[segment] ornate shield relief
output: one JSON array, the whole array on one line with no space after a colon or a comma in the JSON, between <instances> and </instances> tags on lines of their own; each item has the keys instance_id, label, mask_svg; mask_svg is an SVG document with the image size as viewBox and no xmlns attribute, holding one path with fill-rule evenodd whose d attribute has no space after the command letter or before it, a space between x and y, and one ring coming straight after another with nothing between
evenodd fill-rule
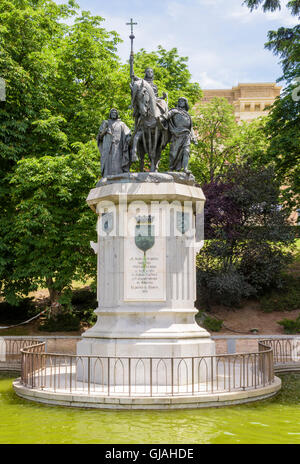
<instances>
[{"instance_id":1,"label":"ornate shield relief","mask_svg":"<svg viewBox=\"0 0 300 464\"><path fill-rule=\"evenodd\" d=\"M102 231L108 235L113 229L113 219L114 221L113 213L111 212L105 212L107 213L102 213L101 219Z\"/></svg>"},{"instance_id":2,"label":"ornate shield relief","mask_svg":"<svg viewBox=\"0 0 300 464\"><path fill-rule=\"evenodd\" d=\"M190 229L190 214L188 213L181 212L177 212L176 219L176 227L179 233L184 234Z\"/></svg>"},{"instance_id":3,"label":"ornate shield relief","mask_svg":"<svg viewBox=\"0 0 300 464\"><path fill-rule=\"evenodd\" d=\"M144 252L144 260L143 265L144 271L146 266L146 252L154 246L155 241L154 230L154 226L152 223L154 217L148 216L139 216L136 218L137 224L135 230L135 244L140 250Z\"/></svg>"}]
</instances>

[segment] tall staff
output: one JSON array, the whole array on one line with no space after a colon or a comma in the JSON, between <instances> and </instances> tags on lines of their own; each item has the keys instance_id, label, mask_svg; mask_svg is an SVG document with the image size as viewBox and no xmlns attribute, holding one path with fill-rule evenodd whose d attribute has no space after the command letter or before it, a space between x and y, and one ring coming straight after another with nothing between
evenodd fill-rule
<instances>
[{"instance_id":1,"label":"tall staff","mask_svg":"<svg viewBox=\"0 0 300 464\"><path fill-rule=\"evenodd\" d=\"M131 80L133 80L134 74L134 56L133 45L133 41L135 38L133 31L133 26L139 24L135 22L134 23L132 18L131 18L129 23L126 23L126 25L130 25L131 27L131 34L129 37L131 40L131 46L130 61L129 59L130 65L130 74Z\"/></svg>"}]
</instances>

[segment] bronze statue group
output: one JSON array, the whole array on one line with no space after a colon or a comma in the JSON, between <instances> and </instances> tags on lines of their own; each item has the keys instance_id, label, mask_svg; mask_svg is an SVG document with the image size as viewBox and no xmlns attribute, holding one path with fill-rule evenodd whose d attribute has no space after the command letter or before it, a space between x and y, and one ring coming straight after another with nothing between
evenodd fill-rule
<instances>
[{"instance_id":1,"label":"bronze statue group","mask_svg":"<svg viewBox=\"0 0 300 464\"><path fill-rule=\"evenodd\" d=\"M118 112L115 108L111 109L108 120L102 121L97 138L98 147L101 155L101 176L106 177L129 172L131 164L136 161L140 161L140 171L144 172L144 162L146 153L151 163L150 171L157 173L162 151L170 142L169 171L182 171L189 174L188 167L191 142L196 143L191 117L188 112L189 106L187 99L183 97L179 98L176 108L168 109L167 95L165 93L159 98L157 87L153 81L153 68L147 68L143 79L136 77L132 72L131 81L131 106L135 123L133 135L124 122L120 121Z\"/></svg>"}]
</instances>

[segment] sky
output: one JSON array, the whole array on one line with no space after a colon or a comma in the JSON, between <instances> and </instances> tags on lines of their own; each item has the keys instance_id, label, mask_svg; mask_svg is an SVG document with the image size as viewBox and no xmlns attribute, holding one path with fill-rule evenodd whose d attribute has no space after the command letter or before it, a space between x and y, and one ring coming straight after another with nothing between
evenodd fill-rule
<instances>
[{"instance_id":1,"label":"sky","mask_svg":"<svg viewBox=\"0 0 300 464\"><path fill-rule=\"evenodd\" d=\"M137 52L141 47L148 51L156 50L159 44L167 49L177 48L180 55L188 57L188 66L192 76L192 81L198 82L203 89L231 88L239 83L264 82L275 82L281 75L281 67L279 63L279 58L264 48L269 30L276 30L282 26L288 27L298 24L297 18L292 16L285 6L288 0L283 0L283 8L273 13L265 13L260 9L251 13L247 7L242 5L243 0L76 0L82 10L87 10L94 14L105 18L104 27L108 30L116 30L125 43L119 44L118 54L124 62L129 59L130 47L130 27L125 25L132 18L136 22L134 48ZM55 0L59 3L64 3L64 0Z\"/></svg>"}]
</instances>

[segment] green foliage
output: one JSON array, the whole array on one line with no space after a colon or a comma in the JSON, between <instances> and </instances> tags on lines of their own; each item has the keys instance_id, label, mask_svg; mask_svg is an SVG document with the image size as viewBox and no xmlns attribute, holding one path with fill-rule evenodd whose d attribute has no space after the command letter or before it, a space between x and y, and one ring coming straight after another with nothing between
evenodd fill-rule
<instances>
[{"instance_id":1,"label":"green foliage","mask_svg":"<svg viewBox=\"0 0 300 464\"><path fill-rule=\"evenodd\" d=\"M222 256L213 263L208 264L209 258L213 254L212 246L206 244L200 252L204 255L199 262L197 270L197 291L200 304L204 304L208 309L212 303L222 304L229 307L233 306L238 307L243 299L255 294L255 289L249 284L244 276L234 267L225 271L224 267L222 265Z\"/></svg>"},{"instance_id":2,"label":"green foliage","mask_svg":"<svg viewBox=\"0 0 300 464\"><path fill-rule=\"evenodd\" d=\"M282 387L280 391L276 396L276 400L282 405L298 405L300 401L300 377L299 373L292 374L294 373L290 372L286 374L278 374L282 381Z\"/></svg>"},{"instance_id":3,"label":"green foliage","mask_svg":"<svg viewBox=\"0 0 300 464\"><path fill-rule=\"evenodd\" d=\"M71 302L72 306L72 312L75 316L79 318L81 322L85 322L89 325L95 324L97 317L94 311L98 306L98 304L96 296L96 292L88 288L83 288L85 289L76 290L72 292L72 298Z\"/></svg>"},{"instance_id":4,"label":"green foliage","mask_svg":"<svg viewBox=\"0 0 300 464\"><path fill-rule=\"evenodd\" d=\"M222 329L223 323L223 321L210 316L205 316L202 322L202 326L206 329L211 332L218 332Z\"/></svg>"},{"instance_id":5,"label":"green foliage","mask_svg":"<svg viewBox=\"0 0 300 464\"><path fill-rule=\"evenodd\" d=\"M299 207L300 185L300 133L299 129L300 125L300 101L296 101L293 97L294 89L299 88L299 84L290 84L285 90L280 100L277 100L273 106L266 127L266 131L270 138L270 145L267 153L267 157L261 160L262 164L266 162L275 166L276 177L286 186L282 193L283 197L291 207ZM299 83L300 81L300 67L299 69ZM300 51L299 53L299 61L300 59Z\"/></svg>"},{"instance_id":6,"label":"green foliage","mask_svg":"<svg viewBox=\"0 0 300 464\"><path fill-rule=\"evenodd\" d=\"M24 295L40 286L49 288L51 302L70 307L70 290L72 280L83 280L96 272L96 259L89 247L89 241L95 239L95 219L85 200L88 192L96 183L100 169L99 155L95 140L101 121L107 118L111 107L117 107L121 118L131 127L133 123L130 107L129 65L122 65L117 54L117 47L120 41L118 34L103 27L103 18L80 10L78 5L72 0L65 5L57 5L53 0L3 0L0 4L0 76L6 82L6 101L0 104L0 293L13 304ZM171 105L176 103L177 97L183 95L189 97L191 105L201 96L199 86L190 82L191 76L186 65L187 59L179 57L176 49L167 51L160 47L157 52L148 53L142 50L136 55L136 70L143 78L145 67L152 65L156 73L155 80L160 89L169 91Z\"/></svg>"},{"instance_id":7,"label":"green foliage","mask_svg":"<svg viewBox=\"0 0 300 464\"><path fill-rule=\"evenodd\" d=\"M0 5L1 24L0 55L0 75L6 82L6 102L0 102L0 292L12 303L23 294L37 289L37 285L48 286L53 300L57 300L73 279L95 270L95 260L88 248L93 235L94 219L85 202L86 193L94 186L99 170L99 155L94 140L101 121L106 116L110 106L118 105L121 112L128 111L120 87L125 80L123 73L119 75L120 65L116 50L119 39L115 32L107 32L102 26L103 18L91 16L89 12L81 12L73 0L66 5L58 5L51 0L4 0ZM74 25L67 24L76 13Z\"/></svg>"},{"instance_id":8,"label":"green foliage","mask_svg":"<svg viewBox=\"0 0 300 464\"><path fill-rule=\"evenodd\" d=\"M155 83L158 87L159 95L161 96L163 92L168 92L169 108L175 107L180 96L186 97L189 101L191 107L201 98L202 94L199 84L190 82L191 80L191 74L188 69L187 63L188 59L187 57L180 57L176 48L167 51L163 47L159 46L157 51L147 52L143 49L142 49L135 55L134 72L136 76L143 78L146 67L152 67L154 71L154 79ZM129 67L128 69L128 76L129 74Z\"/></svg>"},{"instance_id":9,"label":"green foliage","mask_svg":"<svg viewBox=\"0 0 300 464\"><path fill-rule=\"evenodd\" d=\"M266 133L265 129L267 121L267 116L257 118L251 121L240 121L236 132L233 139L232 143L236 151L236 161L243 162L250 159L253 165L257 164L260 166L263 160L266 160L268 150L270 142Z\"/></svg>"},{"instance_id":10,"label":"green foliage","mask_svg":"<svg viewBox=\"0 0 300 464\"><path fill-rule=\"evenodd\" d=\"M73 314L69 312L61 312L55 316L57 317L50 317L44 320L39 326L39 330L49 332L53 332L78 331L80 328L80 319Z\"/></svg>"},{"instance_id":11,"label":"green foliage","mask_svg":"<svg viewBox=\"0 0 300 464\"><path fill-rule=\"evenodd\" d=\"M282 272L293 257L291 250L294 242L294 229L289 226L289 209L278 208L280 190L274 179L273 171L269 168L254 168L247 164L243 166L231 166L221 181L202 186L206 197L205 212L205 226L206 242L197 259L197 279L198 299L208 307L212 303L224 304L229 306L240 305L243 298L262 295L271 289L281 287L283 283Z\"/></svg>"},{"instance_id":12,"label":"green foliage","mask_svg":"<svg viewBox=\"0 0 300 464\"><path fill-rule=\"evenodd\" d=\"M94 311L97 308L98 304L96 297L96 293L88 287L80 289L73 290L65 302L61 299L62 308L61 312L54 316L53 315L43 320L40 325L39 330L51 332L60 331L78 331L80 328L82 323L84 324L93 325L96 321L97 317Z\"/></svg>"},{"instance_id":13,"label":"green foliage","mask_svg":"<svg viewBox=\"0 0 300 464\"><path fill-rule=\"evenodd\" d=\"M98 154L94 143L78 146L77 153L57 157L25 158L18 163L11 181L13 187L12 200L15 207L14 224L14 229L9 231L9 237L12 241L11 248L15 257L14 264L9 277L2 290L8 299L11 291L17 291L13 286L14 282L30 281L32 285L46 287L54 292L54 300L61 296L65 298L69 295L62 293L71 287L72 280L83 280L88 276L94 276L96 272L96 259L89 245L90 241L96 239L96 235L94 215L86 203L86 192L95 185L97 179L98 163Z\"/></svg>"},{"instance_id":14,"label":"green foliage","mask_svg":"<svg viewBox=\"0 0 300 464\"><path fill-rule=\"evenodd\" d=\"M299 129L300 125L300 107L299 92L300 88L299 84L300 80L300 26L299 24L292 28L281 27L276 31L269 31L268 36L268 41L265 45L266 48L272 51L274 55L280 57L280 62L282 66L283 74L279 80L285 80L286 86L280 97L275 102L272 108L265 128L266 134L270 141L270 145L266 157L264 153L260 159L261 165L269 164L275 166L275 175L282 185L288 186L283 192L283 199L288 202L291 207L299 207L300 189L300 133ZM244 3L252 10L258 7L262 4L264 11L280 9L282 2L279 0L246 0ZM292 15L300 17L300 0L291 0L286 4Z\"/></svg>"},{"instance_id":15,"label":"green foliage","mask_svg":"<svg viewBox=\"0 0 300 464\"><path fill-rule=\"evenodd\" d=\"M269 141L265 132L266 118L259 118L249 122L241 122L237 124L232 106L225 98L219 98L215 97L211 102L205 105L198 105L194 119L194 128L198 141L198 145L192 145L192 151L190 163L190 167L198 182L203 183L211 182L224 174L229 164L245 162L248 158L254 163L261 165L261 160L266 158L266 153L269 146Z\"/></svg>"},{"instance_id":16,"label":"green foliage","mask_svg":"<svg viewBox=\"0 0 300 464\"><path fill-rule=\"evenodd\" d=\"M284 319L278 322L278 324L282 326L284 328L284 332L287 334L293 334L300 333L300 316L298 316L296 320L287 319L287 318Z\"/></svg>"},{"instance_id":17,"label":"green foliage","mask_svg":"<svg viewBox=\"0 0 300 464\"><path fill-rule=\"evenodd\" d=\"M234 139L238 129L234 116L234 112L232 107L225 98L219 98L215 97L208 105L198 105L194 121L194 129L198 142L197 146L192 146L192 154L190 162L190 168L198 181L202 183L213 181L217 176L222 174L227 164L236 161L236 145Z\"/></svg>"},{"instance_id":18,"label":"green foliage","mask_svg":"<svg viewBox=\"0 0 300 464\"><path fill-rule=\"evenodd\" d=\"M33 302L33 298L25 298L18 302L20 303L17 306L9 304L8 302L0 302L0 318L1 324L12 323L17 323L24 322L28 317L28 319L38 313L38 308L36 308Z\"/></svg>"},{"instance_id":19,"label":"green foliage","mask_svg":"<svg viewBox=\"0 0 300 464\"><path fill-rule=\"evenodd\" d=\"M270 11L274 11L281 8L282 3L284 2L281 0L244 0L244 4L248 6L249 7L251 11L257 8L262 5L263 11L265 12ZM300 0L289 0L287 3L287 7L290 9L292 14L295 15L300 14Z\"/></svg>"},{"instance_id":20,"label":"green foliage","mask_svg":"<svg viewBox=\"0 0 300 464\"><path fill-rule=\"evenodd\" d=\"M282 272L291 261L292 257L290 253L284 250L282 243L270 243L268 240L268 232L266 235L262 235L261 241L250 241L245 245L243 249L239 268L250 286L255 289L254 294L262 294L267 290L274 287L279 289L283 284Z\"/></svg>"},{"instance_id":21,"label":"green foliage","mask_svg":"<svg viewBox=\"0 0 300 464\"><path fill-rule=\"evenodd\" d=\"M268 293L260 300L261 307L262 311L267 313L275 311L291 311L295 310L300 309L300 278L289 275L285 275L281 288L274 290Z\"/></svg>"}]
</instances>

